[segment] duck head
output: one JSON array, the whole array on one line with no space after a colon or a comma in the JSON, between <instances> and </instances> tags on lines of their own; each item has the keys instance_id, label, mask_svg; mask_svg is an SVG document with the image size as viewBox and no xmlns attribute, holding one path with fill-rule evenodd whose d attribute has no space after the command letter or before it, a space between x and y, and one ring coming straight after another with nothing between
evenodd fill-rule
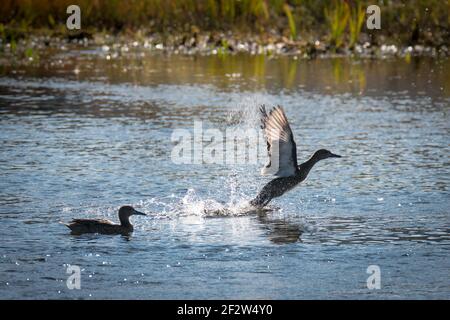
<instances>
[{"instance_id":1,"label":"duck head","mask_svg":"<svg viewBox=\"0 0 450 320\"><path fill-rule=\"evenodd\" d=\"M133 207L129 206L122 206L119 210L119 216L126 216L130 217L132 215L143 215L145 216L146 214L136 210Z\"/></svg>"},{"instance_id":2,"label":"duck head","mask_svg":"<svg viewBox=\"0 0 450 320\"><path fill-rule=\"evenodd\" d=\"M341 158L341 156L333 153L328 150L324 149L320 149L314 153L313 158L317 161L329 158Z\"/></svg>"},{"instance_id":3,"label":"duck head","mask_svg":"<svg viewBox=\"0 0 450 320\"><path fill-rule=\"evenodd\" d=\"M133 215L141 215L145 216L146 214L142 212L135 210L133 207L129 206L122 206L119 210L119 218L122 224L128 224L129 222L129 217Z\"/></svg>"}]
</instances>

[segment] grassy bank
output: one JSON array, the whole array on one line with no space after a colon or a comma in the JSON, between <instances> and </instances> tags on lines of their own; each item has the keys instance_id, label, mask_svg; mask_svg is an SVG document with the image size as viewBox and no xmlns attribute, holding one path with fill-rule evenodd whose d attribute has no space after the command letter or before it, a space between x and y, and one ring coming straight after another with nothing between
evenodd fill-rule
<instances>
[{"instance_id":1,"label":"grassy bank","mask_svg":"<svg viewBox=\"0 0 450 320\"><path fill-rule=\"evenodd\" d=\"M69 0L52 1L48 0L3 0L0 9L0 34L3 44L16 42L27 37L31 34L44 34L53 37L72 38L83 37L92 38L95 34L106 33L143 38L153 36L166 46L193 45L205 40L207 46L214 46L226 50L235 48L229 44L250 39L258 43L267 44L281 42L291 46L301 47L306 53L317 49L336 52L344 50L353 51L358 45L367 44L378 46L387 44L402 47L419 45L439 48L448 46L450 41L450 0L386 0L382 1L348 0L216 0L82 0L75 1ZM82 29L78 32L68 31L65 26L67 17L66 8L75 3L81 7ZM366 7L376 3L381 9L381 30L367 30L366 25ZM197 39L202 34L206 40ZM319 42L323 47L315 48Z\"/></svg>"}]
</instances>

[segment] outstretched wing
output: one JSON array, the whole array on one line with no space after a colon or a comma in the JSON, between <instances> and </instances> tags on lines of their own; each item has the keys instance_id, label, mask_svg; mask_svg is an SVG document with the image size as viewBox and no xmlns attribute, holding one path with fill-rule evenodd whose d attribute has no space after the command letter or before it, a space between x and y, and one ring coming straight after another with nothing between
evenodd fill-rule
<instances>
[{"instance_id":1,"label":"outstretched wing","mask_svg":"<svg viewBox=\"0 0 450 320\"><path fill-rule=\"evenodd\" d=\"M261 171L261 175L273 175L281 177L285 177L294 175L298 169L297 164L296 144L293 138L293 135L286 116L281 106L277 106L268 113L266 111L265 106L261 106L260 109L262 117L262 127L265 135L269 157L269 161Z\"/></svg>"}]
</instances>

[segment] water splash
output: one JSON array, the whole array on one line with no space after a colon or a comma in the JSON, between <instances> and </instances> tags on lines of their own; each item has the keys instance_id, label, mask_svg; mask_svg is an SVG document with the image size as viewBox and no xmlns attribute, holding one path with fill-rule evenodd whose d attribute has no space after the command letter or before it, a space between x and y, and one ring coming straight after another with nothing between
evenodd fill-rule
<instances>
[{"instance_id":1,"label":"water splash","mask_svg":"<svg viewBox=\"0 0 450 320\"><path fill-rule=\"evenodd\" d=\"M269 94L254 94L241 98L238 102L231 106L227 118L227 126L234 126L242 128L240 129L254 128L258 128L260 125L260 114L259 109L261 105L271 106L276 105L274 97Z\"/></svg>"},{"instance_id":2,"label":"water splash","mask_svg":"<svg viewBox=\"0 0 450 320\"><path fill-rule=\"evenodd\" d=\"M220 216L234 216L250 214L254 214L255 210L248 203L266 180L259 178L259 164L252 164L228 164L223 172L223 178L217 180L217 189L225 189L219 200L216 193L212 191L206 195L199 195L195 189L190 189L183 195L170 194L170 195L142 200L130 204L140 210L149 213L151 220L166 219L189 216L207 217ZM259 108L262 104L273 105L270 96L266 94L257 94L247 96L234 103L228 109L226 125L227 129L238 130L256 129L260 134L260 117ZM118 207L89 205L89 217L102 217L116 221ZM259 157L264 163L267 156L265 142L259 142L262 147L262 152ZM247 143L246 136L238 137L236 143L239 147ZM65 213L73 215L73 209L66 208ZM81 216L86 216L82 212Z\"/></svg>"},{"instance_id":3,"label":"water splash","mask_svg":"<svg viewBox=\"0 0 450 320\"><path fill-rule=\"evenodd\" d=\"M256 213L255 209L250 206L247 199L234 196L231 196L227 203L222 203L214 199L208 198L204 199L198 195L194 189L189 189L184 197L182 198L178 213L179 215L184 216L192 215L196 216L207 217L232 216L236 216L252 214Z\"/></svg>"},{"instance_id":4,"label":"water splash","mask_svg":"<svg viewBox=\"0 0 450 320\"><path fill-rule=\"evenodd\" d=\"M229 198L223 203L211 198L203 198L198 195L194 189L189 189L186 194L181 200L180 211L182 215L195 215L204 217L223 216L236 216L256 213L255 209L249 204L249 200L254 196L248 194L252 193L256 194L256 191L264 181L258 181L258 167L250 164L241 164L237 165L229 165L224 184L228 192ZM241 101L231 108L227 116L227 129L242 130L259 128L260 120L259 108L262 104L271 105L271 101L268 101L268 96L259 94L243 98ZM246 137L237 140L236 144L247 144ZM266 152L265 147L265 142L258 144L263 146L264 157ZM223 182L218 181L222 186ZM272 207L267 210L271 211Z\"/></svg>"}]
</instances>

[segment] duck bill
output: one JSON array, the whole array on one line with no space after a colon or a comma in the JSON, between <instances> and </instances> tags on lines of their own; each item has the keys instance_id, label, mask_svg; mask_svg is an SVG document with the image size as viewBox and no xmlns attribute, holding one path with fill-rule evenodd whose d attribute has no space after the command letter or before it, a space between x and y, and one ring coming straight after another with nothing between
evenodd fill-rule
<instances>
[{"instance_id":1,"label":"duck bill","mask_svg":"<svg viewBox=\"0 0 450 320\"><path fill-rule=\"evenodd\" d=\"M135 210L133 214L136 215L141 215L146 216L146 214L142 212Z\"/></svg>"},{"instance_id":2,"label":"duck bill","mask_svg":"<svg viewBox=\"0 0 450 320\"><path fill-rule=\"evenodd\" d=\"M339 158L343 157L342 156L335 154L331 153L330 157Z\"/></svg>"}]
</instances>

